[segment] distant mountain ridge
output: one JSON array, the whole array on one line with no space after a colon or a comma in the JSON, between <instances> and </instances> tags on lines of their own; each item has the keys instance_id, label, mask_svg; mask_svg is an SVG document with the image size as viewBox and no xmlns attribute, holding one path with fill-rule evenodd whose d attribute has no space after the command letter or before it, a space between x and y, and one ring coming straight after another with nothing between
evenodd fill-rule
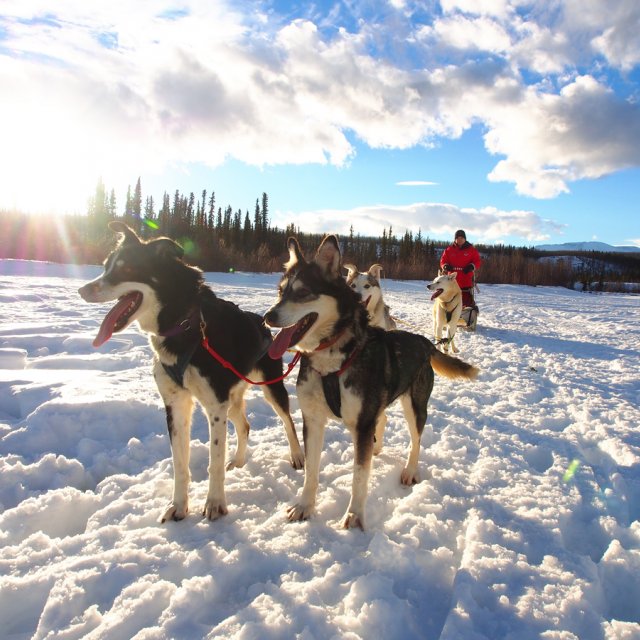
<instances>
[{"instance_id":1,"label":"distant mountain ridge","mask_svg":"<svg viewBox=\"0 0 640 640\"><path fill-rule=\"evenodd\" d=\"M632 246L614 246L606 243L594 241L586 241L584 242L571 242L559 244L548 244L535 246L535 249L542 251L551 252L584 251L588 251L624 253L628 253L633 252L640 253L640 247Z\"/></svg>"}]
</instances>

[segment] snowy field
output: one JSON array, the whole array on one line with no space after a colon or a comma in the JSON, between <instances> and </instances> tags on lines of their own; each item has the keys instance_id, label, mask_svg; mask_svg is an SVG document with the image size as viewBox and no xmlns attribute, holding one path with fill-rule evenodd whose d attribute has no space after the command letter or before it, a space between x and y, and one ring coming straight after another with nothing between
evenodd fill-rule
<instances>
[{"instance_id":1,"label":"snowy field","mask_svg":"<svg viewBox=\"0 0 640 640\"><path fill-rule=\"evenodd\" d=\"M193 511L183 522L157 523L170 498L172 470L163 408L149 370L152 356L145 336L132 326L97 350L90 345L108 305L86 305L76 289L101 271L97 269L0 260L0 559L0 637L8 639L38 638L143 639L159 638L326 639L616 639L640 639L640 298L629 295L589 295L557 288L481 285L479 331L460 335L461 356L483 370L475 384L436 380L420 461L423 481L410 489L399 484L409 439L397 404L389 410L384 452L374 460L365 531L338 529L350 492L353 452L350 437L337 421L327 428L316 517L304 523L286 523L285 510L302 486L303 474L290 468L283 429L255 386L246 394L251 431L248 463L226 474L229 515L212 524ZM273 303L278 275L214 274L206 275L217 294L261 314ZM402 326L430 335L431 305L423 282L384 281L385 297ZM195 510L206 496L207 428L202 412L196 412L193 431L191 503ZM288 382L298 433L302 431L293 375Z\"/></svg>"}]
</instances>

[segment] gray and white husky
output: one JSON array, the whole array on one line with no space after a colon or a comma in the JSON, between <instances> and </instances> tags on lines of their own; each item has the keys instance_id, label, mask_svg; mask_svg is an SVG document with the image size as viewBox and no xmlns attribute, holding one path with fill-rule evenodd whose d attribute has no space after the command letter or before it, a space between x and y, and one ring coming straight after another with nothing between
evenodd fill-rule
<instances>
[{"instance_id":1,"label":"gray and white husky","mask_svg":"<svg viewBox=\"0 0 640 640\"><path fill-rule=\"evenodd\" d=\"M341 275L341 255L336 237L330 234L322 241L313 260L306 261L295 238L288 240L289 259L279 286L277 303L265 314L265 322L271 327L280 329L268 353L278 359L286 349L293 347L302 353L297 385L297 395L303 418L303 429L306 461L304 486L297 503L288 509L288 519L292 521L308 519L315 508L325 424L329 418L341 418L352 434L355 451L351 499L342 522L344 528L365 527L365 505L373 453L385 424L384 409L396 399L400 399L411 437L409 456L400 478L402 484L411 485L419 481L418 464L420 438L427 418L427 405L434 383L434 371L447 377L473 379L479 372L474 366L440 352L425 337L404 331L387 331L369 325L367 312L358 296Z\"/></svg>"},{"instance_id":2,"label":"gray and white husky","mask_svg":"<svg viewBox=\"0 0 640 640\"><path fill-rule=\"evenodd\" d=\"M440 275L426 287L432 292L431 299L434 303L433 310L433 328L436 344L441 345L446 353L450 347L454 353L460 352L454 342L457 327L463 308L463 301L462 292L457 282L455 272L444 275Z\"/></svg>"},{"instance_id":3,"label":"gray and white husky","mask_svg":"<svg viewBox=\"0 0 640 640\"><path fill-rule=\"evenodd\" d=\"M93 344L97 347L135 321L148 335L155 354L153 374L164 404L174 466L174 486L172 499L160 521L184 519L189 509L189 482L190 434L194 400L200 403L208 419L210 435L209 488L202 514L211 521L227 513L224 485L225 469L244 465L249 429L243 398L248 383L213 357L203 345L204 341L242 375L258 381L269 381L282 378L282 359L274 359L266 354L272 338L258 314L241 310L237 305L217 297L204 282L202 271L183 262L183 248L167 237L144 242L123 222L110 222L109 227L120 236L120 243L105 261L103 274L78 290L84 301L95 303L118 301L104 319ZM263 388L266 399L283 422L289 443L291 462L295 468L302 468L304 458L289 410L289 398L282 379ZM225 465L227 427L227 417L233 422L237 436L236 452Z\"/></svg>"},{"instance_id":4,"label":"gray and white husky","mask_svg":"<svg viewBox=\"0 0 640 640\"><path fill-rule=\"evenodd\" d=\"M355 291L361 295L362 301L369 314L370 324L374 326L378 326L386 330L392 330L397 328L394 320L391 315L389 306L384 302L380 285L380 278L382 266L378 264L374 264L369 268L368 272L359 272L358 268L352 264L345 264L344 267L348 272L346 279L348 285Z\"/></svg>"}]
</instances>

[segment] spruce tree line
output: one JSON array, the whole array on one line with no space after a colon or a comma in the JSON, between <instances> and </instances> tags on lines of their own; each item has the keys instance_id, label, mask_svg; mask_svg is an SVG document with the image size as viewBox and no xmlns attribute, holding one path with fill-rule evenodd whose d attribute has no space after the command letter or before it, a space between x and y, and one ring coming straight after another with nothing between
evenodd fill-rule
<instances>
[{"instance_id":1,"label":"spruce tree line","mask_svg":"<svg viewBox=\"0 0 640 640\"><path fill-rule=\"evenodd\" d=\"M17 212L0 212L0 232L4 240L0 257L46 260L57 262L100 263L114 244L114 235L107 227L109 220L122 219L144 239L168 235L184 247L187 261L207 271L226 271L279 272L287 258L286 241L289 236L296 236L309 257L322 239L322 234L309 234L291 222L284 230L270 224L268 195L264 193L256 199L252 212L218 204L215 192L204 189L197 198L192 191L188 196L177 190L171 195L165 191L159 207L151 195L144 198L139 177L134 188L128 187L124 207L119 211L114 190L108 191L100 179L87 207L87 215L44 218ZM626 290L626 283L640 283L640 254L585 252L569 252L552 256L533 248L477 244L484 261L478 276L479 283L497 283L556 286L601 290ZM414 235L410 230L397 237L391 225L379 237L363 236L351 226L349 234L340 237L344 261L355 264L364 272L374 263L382 264L384 278L431 280L437 275L440 257L448 242L432 240L420 230Z\"/></svg>"}]
</instances>

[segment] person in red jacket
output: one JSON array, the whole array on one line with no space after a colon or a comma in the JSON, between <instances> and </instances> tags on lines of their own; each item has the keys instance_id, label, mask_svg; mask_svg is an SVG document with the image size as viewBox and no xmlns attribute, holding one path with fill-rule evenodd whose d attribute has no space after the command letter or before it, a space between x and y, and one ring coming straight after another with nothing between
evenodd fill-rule
<instances>
[{"instance_id":1,"label":"person in red jacket","mask_svg":"<svg viewBox=\"0 0 640 640\"><path fill-rule=\"evenodd\" d=\"M446 248L443 253L440 262L441 270L447 273L455 272L457 282L463 292L463 305L475 307L472 291L474 283L474 271L480 267L481 263L481 259L479 253L475 247L467 241L465 230L458 230L455 234L453 243Z\"/></svg>"}]
</instances>

